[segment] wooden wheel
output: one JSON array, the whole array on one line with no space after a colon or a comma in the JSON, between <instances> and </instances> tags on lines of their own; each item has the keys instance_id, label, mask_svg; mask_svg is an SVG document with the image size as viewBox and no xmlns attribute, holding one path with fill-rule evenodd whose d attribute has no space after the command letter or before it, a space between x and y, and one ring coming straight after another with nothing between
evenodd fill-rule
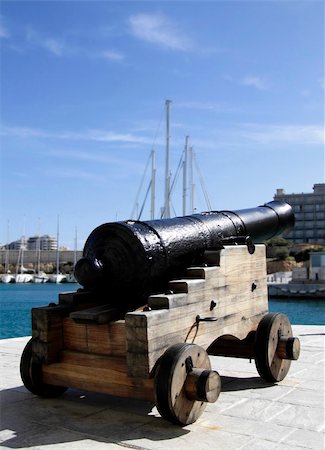
<instances>
[{"instance_id":1,"label":"wooden wheel","mask_svg":"<svg viewBox=\"0 0 325 450\"><path fill-rule=\"evenodd\" d=\"M155 377L155 394L157 407L162 417L174 423L185 425L195 422L202 413L206 406L206 402L215 402L219 395L221 388L221 383L219 375L216 371L212 371L208 355L203 348L195 344L180 343L169 347L162 357L159 364Z\"/></svg>"},{"instance_id":2,"label":"wooden wheel","mask_svg":"<svg viewBox=\"0 0 325 450\"><path fill-rule=\"evenodd\" d=\"M292 331L290 321L286 315L279 313L269 313L262 318L258 326L255 337L255 362L257 370L260 376L267 381L276 382L283 380L288 373L292 360L298 359L300 351L300 344L299 339L292 336Z\"/></svg>"},{"instance_id":3,"label":"wooden wheel","mask_svg":"<svg viewBox=\"0 0 325 450\"><path fill-rule=\"evenodd\" d=\"M60 386L51 385L43 383L42 378L42 366L40 362L35 358L32 352L32 343L33 339L29 340L24 349L21 357L20 366L20 372L22 380L25 386L28 390L34 394L42 397L46 397L50 398L57 397L64 393L67 389L66 387Z\"/></svg>"}]
</instances>

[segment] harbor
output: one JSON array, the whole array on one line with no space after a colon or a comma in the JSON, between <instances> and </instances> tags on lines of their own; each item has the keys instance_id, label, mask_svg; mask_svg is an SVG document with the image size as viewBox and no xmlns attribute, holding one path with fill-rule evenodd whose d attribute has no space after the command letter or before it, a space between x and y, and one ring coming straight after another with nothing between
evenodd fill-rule
<instances>
[{"instance_id":1,"label":"harbor","mask_svg":"<svg viewBox=\"0 0 325 450\"><path fill-rule=\"evenodd\" d=\"M32 283L22 284L4 284L0 283L0 339L2 339L27 336L31 334L31 308L46 305L52 302L57 302L58 295L62 292L70 292L79 289L80 285L76 283L54 284L56 283L36 284ZM269 298L268 303L270 311L275 312L279 311L285 313L293 324L306 325L325 325L325 303L324 299L319 300L309 299L296 299L289 297L282 296L277 298Z\"/></svg>"},{"instance_id":2,"label":"harbor","mask_svg":"<svg viewBox=\"0 0 325 450\"><path fill-rule=\"evenodd\" d=\"M109 449L158 450L325 450L325 198L323 45L324 7L317 2L225 2L128 2L128 7L115 0L100 2L18 2L3 2L0 18L0 34L3 89L1 127L3 210L0 234L0 447L9 450Z\"/></svg>"},{"instance_id":3,"label":"harbor","mask_svg":"<svg viewBox=\"0 0 325 450\"><path fill-rule=\"evenodd\" d=\"M274 298L305 299L312 299L325 300L325 252L320 251L318 252L310 252L309 258L302 267L296 268L291 271L271 273L267 276L268 288L268 293L269 297Z\"/></svg>"},{"instance_id":4,"label":"harbor","mask_svg":"<svg viewBox=\"0 0 325 450\"><path fill-rule=\"evenodd\" d=\"M0 250L0 265L2 272L0 275L0 283L8 284L9 283L45 283L49 282L56 283L68 283L75 282L73 271L75 263L82 256L82 251L60 250L42 250L38 252L31 250Z\"/></svg>"}]
</instances>

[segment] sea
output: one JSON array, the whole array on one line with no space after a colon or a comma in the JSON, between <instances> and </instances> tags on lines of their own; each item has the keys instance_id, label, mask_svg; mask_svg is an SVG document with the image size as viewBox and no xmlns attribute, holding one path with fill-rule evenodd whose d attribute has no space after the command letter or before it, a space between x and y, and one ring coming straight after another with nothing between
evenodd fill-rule
<instances>
[{"instance_id":1,"label":"sea","mask_svg":"<svg viewBox=\"0 0 325 450\"><path fill-rule=\"evenodd\" d=\"M58 293L75 291L81 286L76 283L60 284L49 283L41 284L26 283L16 284L0 284L0 339L4 339L27 336L31 336L31 308L39 306L45 306L52 302L58 303ZM317 300L289 299L269 299L269 312L280 312L286 314L292 324L301 325L325 325L325 298Z\"/></svg>"}]
</instances>

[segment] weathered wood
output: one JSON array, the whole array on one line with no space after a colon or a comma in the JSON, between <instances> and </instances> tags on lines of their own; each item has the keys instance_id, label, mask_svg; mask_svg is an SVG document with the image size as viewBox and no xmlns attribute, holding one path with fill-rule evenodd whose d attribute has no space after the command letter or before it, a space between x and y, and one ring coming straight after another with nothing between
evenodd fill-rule
<instances>
[{"instance_id":1,"label":"weathered wood","mask_svg":"<svg viewBox=\"0 0 325 450\"><path fill-rule=\"evenodd\" d=\"M59 297L58 295L60 305L68 305L72 307L75 307L81 304L86 305L91 303L93 299L93 295L90 291L82 290L78 290L76 291L59 293Z\"/></svg>"},{"instance_id":2,"label":"weathered wood","mask_svg":"<svg viewBox=\"0 0 325 450\"><path fill-rule=\"evenodd\" d=\"M88 352L87 329L87 325L85 324L78 323L67 317L63 322L63 326L64 346L65 349L81 351L82 352Z\"/></svg>"},{"instance_id":3,"label":"weathered wood","mask_svg":"<svg viewBox=\"0 0 325 450\"><path fill-rule=\"evenodd\" d=\"M230 357L234 357L250 359L254 359L255 354L254 350L255 338L255 331L249 333L245 339L241 340L233 336L229 335L225 335L220 337L215 341L208 347L207 351L209 355Z\"/></svg>"},{"instance_id":4,"label":"weathered wood","mask_svg":"<svg viewBox=\"0 0 325 450\"><path fill-rule=\"evenodd\" d=\"M69 292L59 293L59 305L70 305L75 310L79 308L89 308L93 306L101 304L108 304L108 299L106 295L101 293L96 293L95 295L93 291L83 289L79 289L73 292Z\"/></svg>"},{"instance_id":5,"label":"weathered wood","mask_svg":"<svg viewBox=\"0 0 325 450\"><path fill-rule=\"evenodd\" d=\"M236 314L218 319L219 324L217 328L214 322L210 323L200 323L199 326L193 325L184 330L174 331L172 324L166 333L156 338L152 338L147 341L140 339L141 335L145 335L145 328L135 334L140 338L132 343L132 349L128 346L127 357L131 376L149 377L158 359L168 347L176 342L181 342L196 343L207 349L218 334L231 334L240 336L242 338L247 335L250 331L257 328L259 322L267 310L252 317L243 318L241 313ZM127 335L129 329L127 327ZM247 311L247 314L252 311ZM155 324L154 326L160 327Z\"/></svg>"},{"instance_id":6,"label":"weathered wood","mask_svg":"<svg viewBox=\"0 0 325 450\"><path fill-rule=\"evenodd\" d=\"M216 401L219 394L221 385L219 376L217 372L211 371L211 367L208 355L203 348L193 344L182 344L178 343L168 348L160 360L155 378L155 393L156 403L158 410L163 417L173 422L184 425L192 423L201 415L206 406L206 401L202 397L207 397L212 401ZM200 382L200 375L203 375L204 380Z\"/></svg>"},{"instance_id":7,"label":"weathered wood","mask_svg":"<svg viewBox=\"0 0 325 450\"><path fill-rule=\"evenodd\" d=\"M112 321L120 319L122 314L121 311L116 308L113 308L109 305L100 305L94 307L80 310L70 313L70 318L76 321L83 322L99 324L108 323Z\"/></svg>"},{"instance_id":8,"label":"weathered wood","mask_svg":"<svg viewBox=\"0 0 325 450\"><path fill-rule=\"evenodd\" d=\"M145 380L128 377L127 370L126 359L122 357L110 357L102 355L88 354L78 352L64 351L62 355L62 359L60 363L43 366L42 370L43 382L53 385L59 386L63 384L78 389L87 390L124 397L153 401L154 397L153 380L149 379Z\"/></svg>"},{"instance_id":9,"label":"weathered wood","mask_svg":"<svg viewBox=\"0 0 325 450\"><path fill-rule=\"evenodd\" d=\"M270 382L277 382L283 380L287 374L289 370L293 356L298 357L300 348L299 340L296 338L292 339L292 330L290 322L286 315L279 313L269 313L263 317L256 330L255 349L255 362L257 370L261 377ZM282 345L288 344L287 348Z\"/></svg>"},{"instance_id":10,"label":"weathered wood","mask_svg":"<svg viewBox=\"0 0 325 450\"><path fill-rule=\"evenodd\" d=\"M125 356L126 352L125 323L124 321L118 321L105 324L92 324L78 323L69 318L66 318L63 323L64 335L64 348L66 349L79 351L87 353L91 353L116 356Z\"/></svg>"},{"instance_id":11,"label":"weathered wood","mask_svg":"<svg viewBox=\"0 0 325 450\"><path fill-rule=\"evenodd\" d=\"M276 350L277 353L279 357L283 359L296 360L299 358L300 350L300 342L298 338L290 337L280 337Z\"/></svg>"},{"instance_id":12,"label":"weathered wood","mask_svg":"<svg viewBox=\"0 0 325 450\"><path fill-rule=\"evenodd\" d=\"M32 335L33 339L32 346L33 352L44 364L49 364L58 360L60 351L63 349L63 319L68 315L71 310L69 306L61 305L55 305L44 307L32 308Z\"/></svg>"},{"instance_id":13,"label":"weathered wood","mask_svg":"<svg viewBox=\"0 0 325 450\"><path fill-rule=\"evenodd\" d=\"M126 315L127 358L130 376L148 377L153 369L157 360L169 346L178 342L194 342L206 349L217 337L227 334L243 339L252 331L256 329L261 317L268 311L266 276L265 249L264 245L257 245L255 254L249 254L245 246L229 246L218 252L213 252L213 258L221 264L217 267L208 267L192 268L188 270L189 278L171 281L169 285L172 294L151 296L148 303L152 310L148 311L131 312ZM210 320L196 322L198 317ZM201 278L192 278L197 276Z\"/></svg>"},{"instance_id":14,"label":"weathered wood","mask_svg":"<svg viewBox=\"0 0 325 450\"><path fill-rule=\"evenodd\" d=\"M207 369L203 369L193 368L187 375L184 385L185 393L187 398L191 400L201 401L205 402L214 403L219 396L221 389L221 382L219 374L215 371Z\"/></svg>"}]
</instances>

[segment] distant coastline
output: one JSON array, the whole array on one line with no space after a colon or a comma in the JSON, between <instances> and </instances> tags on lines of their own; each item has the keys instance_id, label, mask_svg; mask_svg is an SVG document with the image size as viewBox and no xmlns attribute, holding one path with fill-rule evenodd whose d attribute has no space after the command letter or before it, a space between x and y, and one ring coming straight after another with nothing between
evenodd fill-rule
<instances>
[{"instance_id":1,"label":"distant coastline","mask_svg":"<svg viewBox=\"0 0 325 450\"><path fill-rule=\"evenodd\" d=\"M277 284L268 284L268 292L269 298L284 298L296 300L299 299L306 299L325 300L325 283L314 284L312 283L281 283Z\"/></svg>"},{"instance_id":2,"label":"distant coastline","mask_svg":"<svg viewBox=\"0 0 325 450\"><path fill-rule=\"evenodd\" d=\"M51 271L56 264L57 260L57 250L41 250L39 256L35 250L25 250L23 259L24 267L27 269L35 270L37 265L40 261L41 270L45 270L46 272ZM6 259L9 255L9 269L11 273L15 273L18 260L19 256L19 250L0 250L0 273L4 273ZM74 261L80 259L82 255L82 250L76 252L73 250L59 250L59 259L60 265L72 265Z\"/></svg>"}]
</instances>

